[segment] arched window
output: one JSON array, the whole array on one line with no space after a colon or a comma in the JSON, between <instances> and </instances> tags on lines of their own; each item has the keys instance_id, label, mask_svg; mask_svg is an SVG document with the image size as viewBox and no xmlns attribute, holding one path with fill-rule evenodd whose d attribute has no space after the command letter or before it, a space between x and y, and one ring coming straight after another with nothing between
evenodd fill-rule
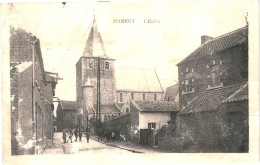
<instances>
[{"instance_id":1,"label":"arched window","mask_svg":"<svg viewBox=\"0 0 260 165\"><path fill-rule=\"evenodd\" d=\"M104 121L108 120L107 119L107 115L104 115Z\"/></svg>"},{"instance_id":2,"label":"arched window","mask_svg":"<svg viewBox=\"0 0 260 165\"><path fill-rule=\"evenodd\" d=\"M109 62L105 62L105 69L109 69Z\"/></svg>"},{"instance_id":3,"label":"arched window","mask_svg":"<svg viewBox=\"0 0 260 165\"><path fill-rule=\"evenodd\" d=\"M108 120L110 120L110 115L108 115Z\"/></svg>"},{"instance_id":4,"label":"arched window","mask_svg":"<svg viewBox=\"0 0 260 165\"><path fill-rule=\"evenodd\" d=\"M92 69L93 67L93 61L89 61L88 66L88 68Z\"/></svg>"},{"instance_id":5,"label":"arched window","mask_svg":"<svg viewBox=\"0 0 260 165\"><path fill-rule=\"evenodd\" d=\"M115 118L113 114L111 117L111 119L114 119Z\"/></svg>"},{"instance_id":6,"label":"arched window","mask_svg":"<svg viewBox=\"0 0 260 165\"><path fill-rule=\"evenodd\" d=\"M130 110L128 109L130 108L126 108L126 113L129 113Z\"/></svg>"}]
</instances>

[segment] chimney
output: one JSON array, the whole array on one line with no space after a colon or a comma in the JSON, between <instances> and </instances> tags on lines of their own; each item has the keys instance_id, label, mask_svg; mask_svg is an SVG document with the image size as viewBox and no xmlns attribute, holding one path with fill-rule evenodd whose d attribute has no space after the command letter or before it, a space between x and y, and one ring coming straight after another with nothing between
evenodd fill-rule
<instances>
[{"instance_id":1,"label":"chimney","mask_svg":"<svg viewBox=\"0 0 260 165\"><path fill-rule=\"evenodd\" d=\"M204 36L201 36L201 44L205 43L206 42L211 39L213 38L211 37L206 35L202 35Z\"/></svg>"}]
</instances>

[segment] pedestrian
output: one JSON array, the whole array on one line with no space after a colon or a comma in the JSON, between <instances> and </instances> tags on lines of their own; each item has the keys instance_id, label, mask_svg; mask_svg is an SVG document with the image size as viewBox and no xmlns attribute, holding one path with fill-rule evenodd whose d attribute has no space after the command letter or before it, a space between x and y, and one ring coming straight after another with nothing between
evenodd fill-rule
<instances>
[{"instance_id":1,"label":"pedestrian","mask_svg":"<svg viewBox=\"0 0 260 165\"><path fill-rule=\"evenodd\" d=\"M115 133L113 131L111 136L112 138L113 143L115 139Z\"/></svg>"},{"instance_id":2,"label":"pedestrian","mask_svg":"<svg viewBox=\"0 0 260 165\"><path fill-rule=\"evenodd\" d=\"M74 131L75 139L76 137L75 141L77 142L78 134L78 127L76 126Z\"/></svg>"},{"instance_id":3,"label":"pedestrian","mask_svg":"<svg viewBox=\"0 0 260 165\"><path fill-rule=\"evenodd\" d=\"M81 143L82 133L84 132L84 128L83 126L79 132L79 140Z\"/></svg>"},{"instance_id":4,"label":"pedestrian","mask_svg":"<svg viewBox=\"0 0 260 165\"><path fill-rule=\"evenodd\" d=\"M69 141L70 139L72 144L72 140L73 132L71 128L69 131Z\"/></svg>"},{"instance_id":5,"label":"pedestrian","mask_svg":"<svg viewBox=\"0 0 260 165\"><path fill-rule=\"evenodd\" d=\"M67 130L63 129L63 138L62 136L63 140L64 145L66 142L66 131Z\"/></svg>"},{"instance_id":6,"label":"pedestrian","mask_svg":"<svg viewBox=\"0 0 260 165\"><path fill-rule=\"evenodd\" d=\"M86 134L87 143L89 143L90 134L88 130L87 129Z\"/></svg>"}]
</instances>

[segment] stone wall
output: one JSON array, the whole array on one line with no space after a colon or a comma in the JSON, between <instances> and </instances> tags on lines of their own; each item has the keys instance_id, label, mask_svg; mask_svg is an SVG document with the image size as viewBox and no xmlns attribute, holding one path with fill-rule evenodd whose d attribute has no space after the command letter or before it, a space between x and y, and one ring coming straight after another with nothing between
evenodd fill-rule
<instances>
[{"instance_id":1,"label":"stone wall","mask_svg":"<svg viewBox=\"0 0 260 165\"><path fill-rule=\"evenodd\" d=\"M180 118L177 128L182 130L178 131L184 139L183 148L184 152L248 152L248 106L247 101L225 104L217 110L208 112L195 113L184 115L179 116Z\"/></svg>"}]
</instances>

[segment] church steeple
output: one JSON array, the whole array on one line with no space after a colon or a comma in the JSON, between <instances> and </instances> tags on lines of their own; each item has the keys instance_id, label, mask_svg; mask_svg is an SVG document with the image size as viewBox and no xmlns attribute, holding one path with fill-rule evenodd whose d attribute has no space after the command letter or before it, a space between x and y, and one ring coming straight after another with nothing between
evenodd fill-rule
<instances>
[{"instance_id":1,"label":"church steeple","mask_svg":"<svg viewBox=\"0 0 260 165\"><path fill-rule=\"evenodd\" d=\"M106 52L104 46L103 41L101 37L100 32L98 30L96 21L94 16L93 22L91 28L86 44L84 51L83 56L90 57L99 57L108 58L106 54Z\"/></svg>"}]
</instances>

